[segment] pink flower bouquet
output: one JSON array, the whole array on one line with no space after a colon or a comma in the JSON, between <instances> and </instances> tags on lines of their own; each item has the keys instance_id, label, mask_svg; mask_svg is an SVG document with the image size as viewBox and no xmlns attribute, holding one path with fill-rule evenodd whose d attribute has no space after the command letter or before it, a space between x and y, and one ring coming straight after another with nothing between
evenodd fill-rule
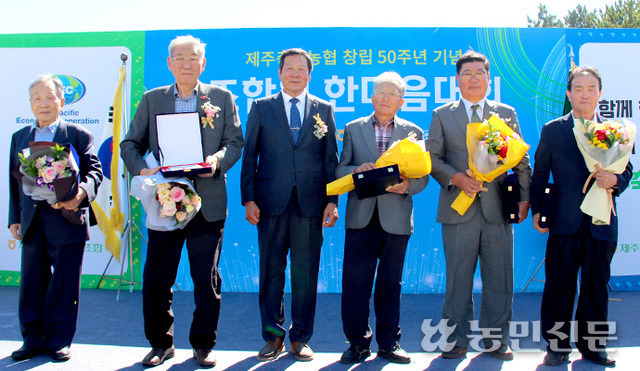
<instances>
[{"instance_id":1,"label":"pink flower bouquet","mask_svg":"<svg viewBox=\"0 0 640 371\"><path fill-rule=\"evenodd\" d=\"M136 176L132 179L131 186L131 194L141 201L147 215L146 222L147 228L159 231L168 231L184 228L187 224L197 213L201 207L201 199L195 191L191 182L186 178L165 178L159 173L152 176Z\"/></svg>"}]
</instances>

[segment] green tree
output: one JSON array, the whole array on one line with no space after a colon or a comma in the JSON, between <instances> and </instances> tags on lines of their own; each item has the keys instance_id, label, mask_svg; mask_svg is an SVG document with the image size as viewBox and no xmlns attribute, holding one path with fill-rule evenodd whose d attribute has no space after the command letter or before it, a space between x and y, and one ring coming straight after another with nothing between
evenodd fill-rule
<instances>
[{"instance_id":1,"label":"green tree","mask_svg":"<svg viewBox=\"0 0 640 371\"><path fill-rule=\"evenodd\" d=\"M545 28L559 27L563 27L563 23L554 15L551 15L548 11L546 6L539 2L538 9L537 19L533 19L527 16L528 23L528 27Z\"/></svg>"},{"instance_id":2,"label":"green tree","mask_svg":"<svg viewBox=\"0 0 640 371\"><path fill-rule=\"evenodd\" d=\"M597 11L589 12L586 7L582 5L578 5L574 10L569 11L568 15L563 18L565 27L574 28L596 28L598 24L598 16Z\"/></svg>"},{"instance_id":3,"label":"green tree","mask_svg":"<svg viewBox=\"0 0 640 371\"><path fill-rule=\"evenodd\" d=\"M547 27L594 28L640 28L640 0L618 0L612 5L606 5L604 10L598 9L591 12L583 5L578 5L574 10L570 10L561 20L556 16L549 13L545 5L541 3L538 6L538 10L537 19L533 19L527 16L528 23L528 27Z\"/></svg>"},{"instance_id":4,"label":"green tree","mask_svg":"<svg viewBox=\"0 0 640 371\"><path fill-rule=\"evenodd\" d=\"M604 11L600 10L599 18L597 28L640 28L640 2L637 0L619 0L610 6L607 4Z\"/></svg>"}]
</instances>

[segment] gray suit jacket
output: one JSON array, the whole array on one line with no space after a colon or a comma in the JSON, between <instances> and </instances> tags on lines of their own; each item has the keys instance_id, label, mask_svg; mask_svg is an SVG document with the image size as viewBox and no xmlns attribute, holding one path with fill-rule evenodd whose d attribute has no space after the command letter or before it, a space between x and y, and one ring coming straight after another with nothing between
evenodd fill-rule
<instances>
[{"instance_id":1,"label":"gray suit jacket","mask_svg":"<svg viewBox=\"0 0 640 371\"><path fill-rule=\"evenodd\" d=\"M437 216L437 223L455 224L469 221L480 208L487 221L494 224L506 223L503 207L503 200L502 187L507 174L503 174L490 183L484 183L489 192L481 192L481 197L477 198L464 215L460 215L450 206L462 190L450 183L454 174L469 169L468 160L468 151L466 145L466 128L469 122L462 100L446 104L434 110L428 136L427 147L432 159L432 176L441 186ZM529 201L529 190L531 179L531 169L528 154L512 169L516 175L521 201ZM485 100L483 119L488 119L494 111L503 119L511 119L509 124L517 133L521 134L516 112L512 107L496 102Z\"/></svg>"},{"instance_id":2,"label":"gray suit jacket","mask_svg":"<svg viewBox=\"0 0 640 371\"><path fill-rule=\"evenodd\" d=\"M197 108L200 118L204 116L202 105L208 100L213 105L222 108L213 122L213 130L208 126L201 128L203 151L203 161L207 156L214 155L219 159L219 169L213 177L196 177L194 183L197 192L202 199L201 211L206 220L211 222L225 219L227 214L226 173L240 158L244 140L237 110L231 93L224 88L199 82L196 88L198 93ZM142 98L125 139L120 144L122 157L131 175L138 175L142 169L147 167L143 157L148 151L153 152L155 158L159 159L155 116L158 114L175 113L174 85L170 85L151 90L145 93Z\"/></svg>"},{"instance_id":3,"label":"gray suit jacket","mask_svg":"<svg viewBox=\"0 0 640 371\"><path fill-rule=\"evenodd\" d=\"M348 197L345 227L352 229L360 229L366 227L370 221L377 203L382 228L388 233L402 235L411 235L413 231L413 203L412 196L422 191L428 183L428 175L417 179L410 179L410 191L408 195L401 195L394 193L389 193L360 200L354 191L348 192ZM343 138L343 150L340 156L340 162L336 170L336 178L352 174L355 168L366 162L375 162L379 158L373 125L373 115L354 120L346 125ZM396 116L394 122L394 127L390 144L405 138L413 131L417 134L418 139L422 139L422 129L408 121L401 119Z\"/></svg>"}]
</instances>

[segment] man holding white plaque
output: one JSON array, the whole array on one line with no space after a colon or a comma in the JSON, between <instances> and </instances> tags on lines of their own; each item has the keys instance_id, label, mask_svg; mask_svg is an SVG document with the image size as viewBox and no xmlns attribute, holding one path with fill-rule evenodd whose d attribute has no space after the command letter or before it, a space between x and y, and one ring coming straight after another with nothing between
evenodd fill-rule
<instances>
[{"instance_id":1,"label":"man holding white plaque","mask_svg":"<svg viewBox=\"0 0 640 371\"><path fill-rule=\"evenodd\" d=\"M153 348L142 361L144 366L156 366L174 356L173 336L172 287L175 281L182 248L186 239L192 276L194 283L195 309L189 337L197 362L204 367L215 367L216 359L211 350L215 344L220 306L221 279L217 268L220 255L224 225L227 212L226 173L240 158L244 141L237 110L231 93L223 88L203 83L198 80L205 67L205 44L191 36L179 36L170 43L167 63L176 80L174 84L150 90L143 95L126 137L121 144L121 155L130 173L134 175L152 175L159 171L160 167L148 168L143 157L149 151L165 165L190 165L178 163L169 163L168 152L183 152L193 155L193 148L201 145L202 150L195 162L203 162L211 167L210 171L195 177L194 186L202 201L201 209L185 228L172 231L160 231L148 230L149 243L143 277L143 308L146 336ZM198 113L198 137L175 137L167 143L162 141L163 130L159 137L157 121L167 125L165 114ZM186 130L181 123L189 126L188 116L174 118L174 134ZM163 147L160 151L159 139Z\"/></svg>"}]
</instances>

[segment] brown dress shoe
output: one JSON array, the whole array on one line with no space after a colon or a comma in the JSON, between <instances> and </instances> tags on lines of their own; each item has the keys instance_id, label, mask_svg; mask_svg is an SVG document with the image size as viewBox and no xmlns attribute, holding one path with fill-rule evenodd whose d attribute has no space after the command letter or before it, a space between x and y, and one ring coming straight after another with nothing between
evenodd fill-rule
<instances>
[{"instance_id":1,"label":"brown dress shoe","mask_svg":"<svg viewBox=\"0 0 640 371\"><path fill-rule=\"evenodd\" d=\"M510 361L514 359L514 353L510 350L509 346L505 344L502 344L495 350L488 353L501 360L506 361Z\"/></svg>"},{"instance_id":2,"label":"brown dress shoe","mask_svg":"<svg viewBox=\"0 0 640 371\"><path fill-rule=\"evenodd\" d=\"M154 367L162 364L165 360L173 358L175 354L175 349L173 345L169 348L154 348L144 357L142 361L142 365L148 367Z\"/></svg>"},{"instance_id":3,"label":"brown dress shoe","mask_svg":"<svg viewBox=\"0 0 640 371\"><path fill-rule=\"evenodd\" d=\"M444 358L451 359L455 359L459 358L463 356L467 353L467 347L457 346L456 344L451 350L442 352L442 357Z\"/></svg>"},{"instance_id":4,"label":"brown dress shoe","mask_svg":"<svg viewBox=\"0 0 640 371\"><path fill-rule=\"evenodd\" d=\"M314 354L312 350L306 343L298 342L291 342L291 347L290 352L293 353L296 359L304 362L313 360L313 356Z\"/></svg>"},{"instance_id":5,"label":"brown dress shoe","mask_svg":"<svg viewBox=\"0 0 640 371\"><path fill-rule=\"evenodd\" d=\"M211 368L215 366L217 360L215 354L209 349L194 349L193 352L194 357L199 365L206 368Z\"/></svg>"},{"instance_id":6,"label":"brown dress shoe","mask_svg":"<svg viewBox=\"0 0 640 371\"><path fill-rule=\"evenodd\" d=\"M262 362L267 361L275 360L278 356L286 351L283 341L283 339L277 338L267 342L265 346L258 352L257 360Z\"/></svg>"}]
</instances>

